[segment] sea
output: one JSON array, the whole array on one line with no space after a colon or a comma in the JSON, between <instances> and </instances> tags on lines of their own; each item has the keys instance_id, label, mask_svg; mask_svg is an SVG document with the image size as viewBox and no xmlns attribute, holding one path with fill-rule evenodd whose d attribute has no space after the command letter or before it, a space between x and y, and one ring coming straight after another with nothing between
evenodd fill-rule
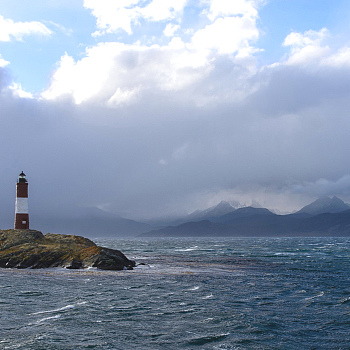
<instances>
[{"instance_id":1,"label":"sea","mask_svg":"<svg viewBox=\"0 0 350 350\"><path fill-rule=\"evenodd\" d=\"M138 349L146 350L189 349L350 349L350 238L256 238L106 239L94 239L98 245L121 250L138 264L134 270L117 271L49 269L33 270L0 269L0 349L46 350L109 349L121 350Z\"/></svg>"}]
</instances>

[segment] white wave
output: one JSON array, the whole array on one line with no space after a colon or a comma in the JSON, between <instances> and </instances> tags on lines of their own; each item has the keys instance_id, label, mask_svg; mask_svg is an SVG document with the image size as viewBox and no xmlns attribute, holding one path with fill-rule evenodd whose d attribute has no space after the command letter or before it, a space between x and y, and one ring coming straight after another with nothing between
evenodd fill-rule
<instances>
[{"instance_id":1,"label":"white wave","mask_svg":"<svg viewBox=\"0 0 350 350\"><path fill-rule=\"evenodd\" d=\"M194 308L190 308L188 309L180 310L181 313L186 313L191 312L196 310Z\"/></svg>"},{"instance_id":2,"label":"white wave","mask_svg":"<svg viewBox=\"0 0 350 350\"><path fill-rule=\"evenodd\" d=\"M207 299L213 298L213 294L212 293L208 295L202 298L202 299L206 300Z\"/></svg>"},{"instance_id":3,"label":"white wave","mask_svg":"<svg viewBox=\"0 0 350 350\"><path fill-rule=\"evenodd\" d=\"M77 306L82 305L88 303L86 302L81 302L74 304L70 304L60 308L49 310L40 311L33 313L29 314L32 315L36 315L49 313L53 313L75 308Z\"/></svg>"},{"instance_id":4,"label":"white wave","mask_svg":"<svg viewBox=\"0 0 350 350\"><path fill-rule=\"evenodd\" d=\"M200 286L193 286L195 287L188 289L191 291L195 291L200 289Z\"/></svg>"},{"instance_id":5,"label":"white wave","mask_svg":"<svg viewBox=\"0 0 350 350\"><path fill-rule=\"evenodd\" d=\"M61 317L61 315L54 315L56 316L51 316L43 318L37 321L36 324L39 324L47 321L53 319L57 319Z\"/></svg>"},{"instance_id":6,"label":"white wave","mask_svg":"<svg viewBox=\"0 0 350 350\"><path fill-rule=\"evenodd\" d=\"M182 252L187 252L191 251L198 250L199 247L198 246L194 246L189 248L175 249L175 251Z\"/></svg>"},{"instance_id":7,"label":"white wave","mask_svg":"<svg viewBox=\"0 0 350 350\"><path fill-rule=\"evenodd\" d=\"M303 255L299 253L287 252L276 252L275 255L278 256L288 256Z\"/></svg>"},{"instance_id":8,"label":"white wave","mask_svg":"<svg viewBox=\"0 0 350 350\"><path fill-rule=\"evenodd\" d=\"M314 296L307 298L304 299L306 300L312 300L316 298L321 297L324 295L324 292L320 292L320 293Z\"/></svg>"}]
</instances>

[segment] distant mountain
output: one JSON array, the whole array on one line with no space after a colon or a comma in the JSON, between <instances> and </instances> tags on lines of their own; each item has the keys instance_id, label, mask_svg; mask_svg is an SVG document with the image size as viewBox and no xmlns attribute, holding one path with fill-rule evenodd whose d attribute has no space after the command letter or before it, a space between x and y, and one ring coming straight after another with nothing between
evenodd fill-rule
<instances>
[{"instance_id":1,"label":"distant mountain","mask_svg":"<svg viewBox=\"0 0 350 350\"><path fill-rule=\"evenodd\" d=\"M220 203L215 206L214 206L202 211L198 210L190 214L184 218L186 222L193 221L198 221L207 220L225 215L226 214L234 212L236 209L229 203L225 201L221 201Z\"/></svg>"},{"instance_id":2,"label":"distant mountain","mask_svg":"<svg viewBox=\"0 0 350 350\"><path fill-rule=\"evenodd\" d=\"M241 209L237 210L231 215L230 219L224 222L212 222L208 220L197 222L190 222L175 226L166 227L161 229L151 231L141 235L144 236L172 237L187 236L205 236L209 237L224 236L233 236L238 237L249 236L253 237L265 236L350 236L350 210L334 213L324 213L313 216L306 214L276 215L266 209L259 212L255 212L249 208L241 208L249 210L240 212L243 215L238 215Z\"/></svg>"},{"instance_id":3,"label":"distant mountain","mask_svg":"<svg viewBox=\"0 0 350 350\"><path fill-rule=\"evenodd\" d=\"M270 221L270 217L278 217L278 215L271 213L268 209L262 208L245 207L215 218L211 218L211 220L191 221L174 226L170 226L153 230L147 233L142 234L142 236L220 236L224 236L254 234L264 221Z\"/></svg>"},{"instance_id":4,"label":"distant mountain","mask_svg":"<svg viewBox=\"0 0 350 350\"><path fill-rule=\"evenodd\" d=\"M303 213L303 214L316 215L324 213L336 213L344 211L350 209L350 207L340 199L338 197L334 196L333 198L327 197L323 197L316 200L310 204L304 207L296 213L298 214Z\"/></svg>"},{"instance_id":5,"label":"distant mountain","mask_svg":"<svg viewBox=\"0 0 350 350\"><path fill-rule=\"evenodd\" d=\"M160 227L167 226L174 226L182 224L188 222L196 221L211 220L215 218L234 211L240 206L239 202L233 201L230 203L225 201L221 201L220 203L214 206L204 210L197 210L189 214L176 217L166 217L145 221L149 224L155 227L156 226Z\"/></svg>"},{"instance_id":6,"label":"distant mountain","mask_svg":"<svg viewBox=\"0 0 350 350\"><path fill-rule=\"evenodd\" d=\"M224 225L212 222L208 220L202 220L204 221L189 222L185 223L175 226L170 226L159 229L156 229L146 233L141 234L142 237L187 237L208 236L212 237L226 235L222 233L225 229Z\"/></svg>"},{"instance_id":7,"label":"distant mountain","mask_svg":"<svg viewBox=\"0 0 350 350\"><path fill-rule=\"evenodd\" d=\"M272 215L276 215L265 208L247 207L243 207L245 208L240 208L234 211L218 217L217 217L211 220L214 222L219 223L229 223L239 218L248 217L259 215L266 215L268 216Z\"/></svg>"}]
</instances>

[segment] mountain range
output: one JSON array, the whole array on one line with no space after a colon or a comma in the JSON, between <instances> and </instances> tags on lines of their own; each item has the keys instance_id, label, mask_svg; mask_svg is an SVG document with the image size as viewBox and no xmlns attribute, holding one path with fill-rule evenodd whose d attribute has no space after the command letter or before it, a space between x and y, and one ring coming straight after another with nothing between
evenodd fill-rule
<instances>
[{"instance_id":1,"label":"mountain range","mask_svg":"<svg viewBox=\"0 0 350 350\"><path fill-rule=\"evenodd\" d=\"M253 206L243 207L237 202L227 202L223 201L216 205L204 210L199 210L181 217L164 218L145 222L140 222L124 218L97 208L81 208L69 217L31 214L31 225L42 232L65 233L72 233L89 237L124 237L147 236L167 237L194 236L288 236L292 235L307 236L350 236L350 206L337 197L322 197L292 214L286 215L279 215L254 202Z\"/></svg>"},{"instance_id":2,"label":"mountain range","mask_svg":"<svg viewBox=\"0 0 350 350\"><path fill-rule=\"evenodd\" d=\"M197 211L187 217L193 220L176 225L168 226L152 230L141 235L143 236L170 237L199 236L208 236L212 237L219 236L350 236L350 206L337 197L322 197L293 214L285 215L279 215L272 212L265 208L257 208L251 207L235 208L228 203L222 202L215 207L210 208L201 212Z\"/></svg>"}]
</instances>

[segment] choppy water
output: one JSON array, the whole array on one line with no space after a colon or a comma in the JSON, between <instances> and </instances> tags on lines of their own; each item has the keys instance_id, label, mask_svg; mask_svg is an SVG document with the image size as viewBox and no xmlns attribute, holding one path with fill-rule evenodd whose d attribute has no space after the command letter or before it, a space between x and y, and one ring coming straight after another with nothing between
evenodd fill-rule
<instances>
[{"instance_id":1,"label":"choppy water","mask_svg":"<svg viewBox=\"0 0 350 350\"><path fill-rule=\"evenodd\" d=\"M43 349L271 349L350 349L350 238L252 238L248 239L218 239L98 240L98 244L122 250L127 256L145 264L132 271L111 272L91 270L75 271L59 269L41 270L10 270L0 269L0 349Z\"/></svg>"}]
</instances>

